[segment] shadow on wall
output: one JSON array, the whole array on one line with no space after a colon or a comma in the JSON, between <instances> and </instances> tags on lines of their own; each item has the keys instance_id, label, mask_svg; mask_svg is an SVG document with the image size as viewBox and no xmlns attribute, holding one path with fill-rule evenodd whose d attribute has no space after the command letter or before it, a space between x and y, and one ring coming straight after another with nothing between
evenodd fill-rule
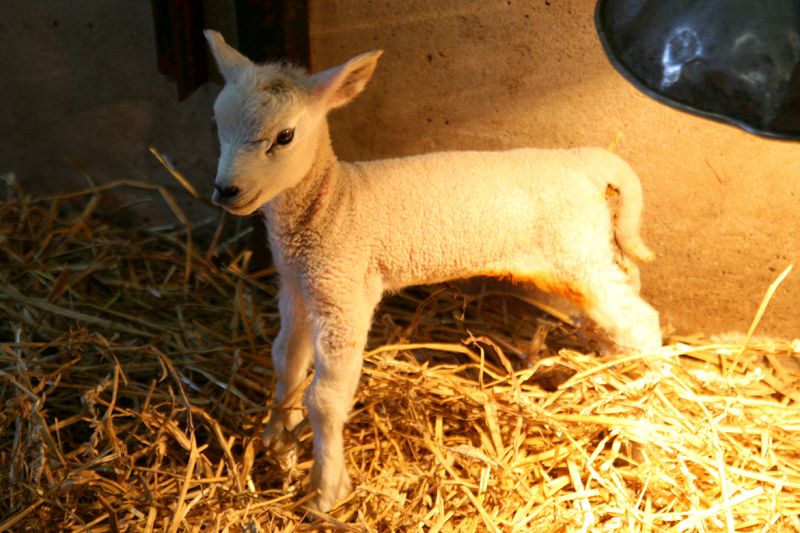
<instances>
[{"instance_id":1,"label":"shadow on wall","mask_svg":"<svg viewBox=\"0 0 800 533\"><path fill-rule=\"evenodd\" d=\"M84 175L64 162L68 159L78 162L98 184L128 179L175 185L174 181L149 152L151 144L170 155L180 170L190 176L202 193L211 194L218 150L211 126L211 112L216 88L205 86L183 104L178 103L173 82L158 74L152 16L148 2L127 1L102 3L84 0L67 4L39 0L27 2L4 2L0 10L0 45L5 52L0 57L0 70L5 74L0 85L0 100L7 103L0 115L0 172L13 171L30 194L47 194L81 189L87 185ZM172 221L170 212L157 201L137 204L134 212L143 219L162 218ZM143 192L119 189L105 196L119 206L143 197Z\"/></svg>"}]
</instances>

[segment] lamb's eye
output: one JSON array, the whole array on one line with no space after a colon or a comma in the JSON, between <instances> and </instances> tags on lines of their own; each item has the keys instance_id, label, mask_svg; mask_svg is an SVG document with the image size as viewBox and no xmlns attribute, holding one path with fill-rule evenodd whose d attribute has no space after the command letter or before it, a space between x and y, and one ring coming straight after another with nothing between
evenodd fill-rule
<instances>
[{"instance_id":1,"label":"lamb's eye","mask_svg":"<svg viewBox=\"0 0 800 533\"><path fill-rule=\"evenodd\" d=\"M294 135L294 129L286 129L279 132L276 138L276 144L281 145L286 145L290 143L293 139Z\"/></svg>"}]
</instances>

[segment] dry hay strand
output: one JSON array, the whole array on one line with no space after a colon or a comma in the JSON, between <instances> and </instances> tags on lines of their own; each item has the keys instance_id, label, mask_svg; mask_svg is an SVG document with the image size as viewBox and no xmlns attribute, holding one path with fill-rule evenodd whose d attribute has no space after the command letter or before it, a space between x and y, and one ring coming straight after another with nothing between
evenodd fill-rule
<instances>
[{"instance_id":1,"label":"dry hay strand","mask_svg":"<svg viewBox=\"0 0 800 533\"><path fill-rule=\"evenodd\" d=\"M556 321L516 294L493 293L467 297L455 286L413 288L386 300L377 312L354 410L346 429L346 452L355 492L327 515L305 509L311 462L311 433L306 421L296 431L296 458L261 450L258 436L271 407L272 372L269 344L279 328L272 271L250 274L240 231L227 231L224 217L209 224L208 239L193 238L203 228L191 227L167 189L159 190L179 221L172 227L115 227L94 212L98 188L84 195L33 200L12 183L8 199L0 208L0 313L0 532L168 532L423 531L428 532L639 531L800 531L800 445L793 435L800 427L800 393L796 391L798 343L756 342L725 344L678 338L654 354L611 357L592 327Z\"/></svg>"}]
</instances>

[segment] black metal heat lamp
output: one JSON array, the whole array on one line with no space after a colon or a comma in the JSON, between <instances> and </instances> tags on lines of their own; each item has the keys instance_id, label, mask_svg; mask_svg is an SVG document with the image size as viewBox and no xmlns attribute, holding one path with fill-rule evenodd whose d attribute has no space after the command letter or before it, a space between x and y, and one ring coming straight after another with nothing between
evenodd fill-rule
<instances>
[{"instance_id":1,"label":"black metal heat lamp","mask_svg":"<svg viewBox=\"0 0 800 533\"><path fill-rule=\"evenodd\" d=\"M670 106L704 117L733 124L753 133L769 137L800 140L800 0L598 0L594 19L601 42L610 61L621 74L644 93Z\"/></svg>"}]
</instances>

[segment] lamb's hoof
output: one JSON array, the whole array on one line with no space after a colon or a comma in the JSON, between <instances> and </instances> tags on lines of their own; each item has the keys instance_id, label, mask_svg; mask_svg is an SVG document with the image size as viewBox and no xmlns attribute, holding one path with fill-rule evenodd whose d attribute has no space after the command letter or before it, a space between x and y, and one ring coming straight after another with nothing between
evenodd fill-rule
<instances>
[{"instance_id":1,"label":"lamb's hoof","mask_svg":"<svg viewBox=\"0 0 800 533\"><path fill-rule=\"evenodd\" d=\"M293 444L294 440L293 435L286 433L292 431L300 426L303 421L304 417L300 410L292 410L288 412L273 411L265 429L262 435L262 441L266 447L274 447L287 441Z\"/></svg>"},{"instance_id":2,"label":"lamb's hoof","mask_svg":"<svg viewBox=\"0 0 800 533\"><path fill-rule=\"evenodd\" d=\"M271 448L280 441L285 439L283 434L285 427L283 422L275 422L271 420L263 432L261 438L265 448Z\"/></svg>"},{"instance_id":3,"label":"lamb's hoof","mask_svg":"<svg viewBox=\"0 0 800 533\"><path fill-rule=\"evenodd\" d=\"M282 450L274 450L275 457L282 472L288 472L294 470L298 462L297 448L292 445L286 445Z\"/></svg>"},{"instance_id":4,"label":"lamb's hoof","mask_svg":"<svg viewBox=\"0 0 800 533\"><path fill-rule=\"evenodd\" d=\"M287 435L286 429L283 422L277 422L275 423L269 423L262 435L262 439L265 449L269 449L273 451L276 461L283 472L288 472L295 468L298 462L298 458L295 444L295 440L291 434Z\"/></svg>"},{"instance_id":5,"label":"lamb's hoof","mask_svg":"<svg viewBox=\"0 0 800 533\"><path fill-rule=\"evenodd\" d=\"M641 326L635 326L619 338L614 339L617 344L620 348L621 353L628 354L637 354L648 355L658 350L662 347L662 339L660 331L657 327L649 328Z\"/></svg>"},{"instance_id":6,"label":"lamb's hoof","mask_svg":"<svg viewBox=\"0 0 800 533\"><path fill-rule=\"evenodd\" d=\"M641 341L636 344L634 350L644 355L648 355L658 350L662 347L662 340L660 334L657 337L654 335L645 338Z\"/></svg>"},{"instance_id":7,"label":"lamb's hoof","mask_svg":"<svg viewBox=\"0 0 800 533\"><path fill-rule=\"evenodd\" d=\"M306 505L310 508L321 513L326 513L333 509L337 503L342 501L350 495L352 491L352 484L348 474L345 472L342 480L337 491L332 491L328 494L322 492L309 500Z\"/></svg>"}]
</instances>

